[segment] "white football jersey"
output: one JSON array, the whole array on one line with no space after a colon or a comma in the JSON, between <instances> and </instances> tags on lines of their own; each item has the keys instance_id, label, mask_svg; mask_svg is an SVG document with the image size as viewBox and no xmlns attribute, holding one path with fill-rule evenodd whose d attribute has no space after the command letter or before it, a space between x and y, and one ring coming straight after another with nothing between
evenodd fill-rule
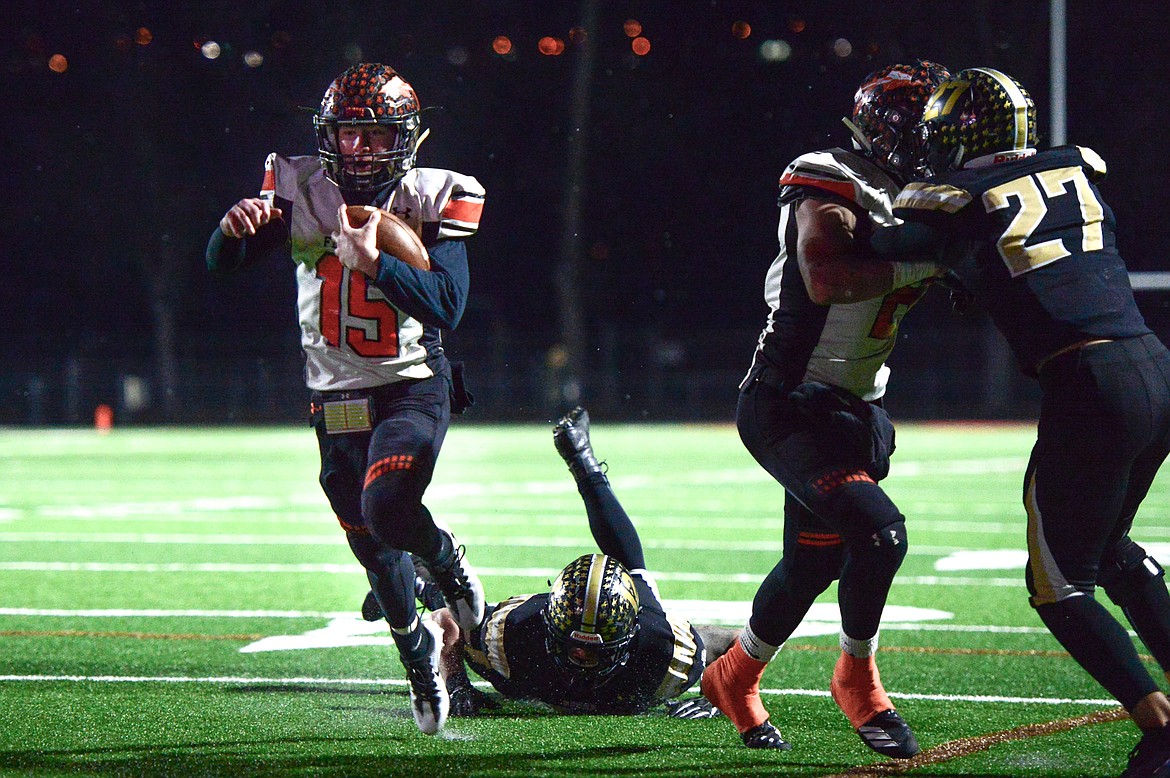
<instances>
[{"instance_id":1,"label":"white football jersey","mask_svg":"<svg viewBox=\"0 0 1170 778\"><path fill-rule=\"evenodd\" d=\"M801 371L801 381L818 381L839 386L868 401L876 400L884 394L890 370L884 363L895 345L898 326L903 316L925 291L926 285L919 282L874 299L848 304L816 305L809 300L795 257L795 201L781 206L778 232L780 251L766 274L764 294L770 312L753 361L759 359L761 354L788 375ZM891 207L899 187L885 172L864 158L839 148L802 155L788 165L780 180L781 186L806 186L828 191L851 201L865 209L876 227L898 224Z\"/></svg>"},{"instance_id":2,"label":"white football jersey","mask_svg":"<svg viewBox=\"0 0 1170 778\"><path fill-rule=\"evenodd\" d=\"M337 257L331 235L339 229L338 212L343 200L338 187L324 176L317 156L284 157L273 153L267 157L261 197L272 202L276 197L291 202L291 214L286 213L298 286L298 306L307 386L314 390L353 390L432 376L425 347L420 343L424 325L392 304L364 274L345 268ZM438 240L468 237L477 230L485 191L475 178L446 170L414 167L403 176L384 206L421 235L436 235Z\"/></svg>"}]
</instances>

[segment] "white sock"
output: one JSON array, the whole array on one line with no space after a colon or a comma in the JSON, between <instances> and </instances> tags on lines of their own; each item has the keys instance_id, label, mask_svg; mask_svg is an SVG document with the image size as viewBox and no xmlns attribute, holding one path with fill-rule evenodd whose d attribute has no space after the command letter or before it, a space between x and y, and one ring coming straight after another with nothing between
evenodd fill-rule
<instances>
[{"instance_id":1,"label":"white sock","mask_svg":"<svg viewBox=\"0 0 1170 778\"><path fill-rule=\"evenodd\" d=\"M840 633L840 646L842 651L854 657L863 659L871 656L876 652L878 645L878 635L877 633L871 638L863 640L852 638L845 634L843 630Z\"/></svg>"},{"instance_id":2,"label":"white sock","mask_svg":"<svg viewBox=\"0 0 1170 778\"><path fill-rule=\"evenodd\" d=\"M749 622L740 633L739 640L742 649L751 658L764 663L770 662L783 645L772 645L761 640L752 630Z\"/></svg>"}]
</instances>

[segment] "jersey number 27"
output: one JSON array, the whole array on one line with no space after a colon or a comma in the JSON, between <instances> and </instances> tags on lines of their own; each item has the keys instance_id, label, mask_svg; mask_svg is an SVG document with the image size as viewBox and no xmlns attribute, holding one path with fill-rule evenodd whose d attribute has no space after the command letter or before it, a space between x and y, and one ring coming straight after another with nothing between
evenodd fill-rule
<instances>
[{"instance_id":1,"label":"jersey number 27","mask_svg":"<svg viewBox=\"0 0 1170 778\"><path fill-rule=\"evenodd\" d=\"M1080 226L1081 251L1088 252L1103 248L1102 225L1104 210L1081 167L1063 167L1021 177L990 189L982 197L987 213L1011 207L1010 197L1017 199L1021 207L997 242L997 248L1013 278L1071 254L1060 238L1028 245L1029 240L1051 209L1078 208L1077 212L1060 211L1061 215L1069 214L1063 223ZM1075 206L1065 186L1071 182Z\"/></svg>"}]
</instances>

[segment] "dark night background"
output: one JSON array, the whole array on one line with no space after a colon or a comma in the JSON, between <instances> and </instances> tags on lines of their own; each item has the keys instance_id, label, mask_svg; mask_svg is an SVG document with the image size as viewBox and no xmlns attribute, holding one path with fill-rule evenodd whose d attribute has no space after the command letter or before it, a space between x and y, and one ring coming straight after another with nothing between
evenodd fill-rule
<instances>
[{"instance_id":1,"label":"dark night background","mask_svg":"<svg viewBox=\"0 0 1170 778\"><path fill-rule=\"evenodd\" d=\"M599 417L732 420L736 388L764 322L763 275L776 250L776 177L801 152L848 143L840 117L850 112L854 87L873 69L909 57L933 58L951 68L992 65L1013 75L1030 90L1040 110L1041 146L1050 137L1048 2L683 2L598 2L587 112L581 126L572 120L574 77L585 50L568 36L587 16L583 2L190 2L19 2L1 10L6 116L1 155L7 201L0 213L3 242L4 373L0 375L0 423L89 423L97 403L110 403L125 422L300 421L305 405L291 263L271 262L227 282L210 279L202 261L207 238L226 208L258 190L266 153L316 153L309 114L331 79L355 61L383 61L401 71L429 107L420 164L474 174L488 192L481 231L469 244L474 283L467 315L447 343L466 364L479 403L471 419L544 421L579 390ZM1100 152L1111 168L1103 192L1119 220L1119 244L1133 271L1170 270L1168 201L1166 4L1073 0L1067 8L1067 138ZM956 317L942 294L931 294L905 321L887 405L900 418L1013 418L1034 413L1034 387L1019 375L984 316ZM564 288L555 271L570 253L578 270L581 334L566 341ZM563 236L573 143L582 144L580 231L575 242ZM1170 336L1170 292L1138 292L1139 303L1163 340ZM636 18L653 48L638 58L622 28ZM769 39L791 45L787 61L765 61L759 47ZM567 41L561 56L542 56L536 42L545 35ZM491 50L498 34L512 39L515 54L504 58ZM204 58L198 46L209 39L222 45L218 59ZM732 35L737 20L752 25L746 40ZM68 58L64 73L48 67L54 53ZM243 62L248 51L263 54L259 68ZM841 38L852 45L847 57L833 50Z\"/></svg>"}]
</instances>

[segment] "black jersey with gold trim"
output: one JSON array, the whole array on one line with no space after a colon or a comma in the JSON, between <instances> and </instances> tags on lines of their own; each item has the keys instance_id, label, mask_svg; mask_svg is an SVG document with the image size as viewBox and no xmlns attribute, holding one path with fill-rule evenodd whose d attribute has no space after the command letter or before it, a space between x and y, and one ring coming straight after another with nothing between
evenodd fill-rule
<instances>
[{"instance_id":1,"label":"black jersey with gold trim","mask_svg":"<svg viewBox=\"0 0 1170 778\"><path fill-rule=\"evenodd\" d=\"M507 698L539 701L567 712L614 714L641 713L669 698L674 698L697 682L703 670L705 655L702 640L688 621L667 617L652 587L639 571L631 571L639 596L638 631L634 638L626 665L600 679L582 677L563 670L546 650L546 628L541 614L549 593L516 596L490 607L483 625L468 642L465 655L468 666Z\"/></svg>"},{"instance_id":2,"label":"black jersey with gold trim","mask_svg":"<svg viewBox=\"0 0 1170 778\"><path fill-rule=\"evenodd\" d=\"M1034 374L1039 361L1063 348L1085 340L1140 336L1150 332L1135 302L1124 262L1116 249L1114 215L1096 187L1106 174L1105 162L1091 149L1069 145L997 162L993 157L975 161L983 163L905 186L894 202L894 212L899 218L932 226L947 242L950 265L1000 328L1025 373Z\"/></svg>"}]
</instances>

